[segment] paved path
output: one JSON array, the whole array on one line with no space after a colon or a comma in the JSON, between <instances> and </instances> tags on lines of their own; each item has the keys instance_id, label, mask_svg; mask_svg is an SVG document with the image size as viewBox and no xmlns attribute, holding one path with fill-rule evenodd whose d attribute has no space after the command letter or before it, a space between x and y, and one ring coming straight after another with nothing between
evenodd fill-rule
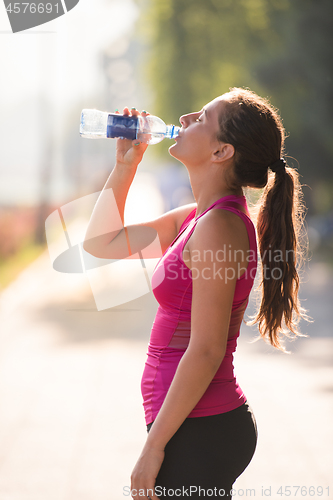
<instances>
[{"instance_id":1,"label":"paved path","mask_svg":"<svg viewBox=\"0 0 333 500\"><path fill-rule=\"evenodd\" d=\"M156 307L153 297L149 295L113 309L97 312L89 286L84 275L65 275L53 271L46 253L24 272L1 296L0 321L0 500L121 500L129 497L124 489L129 483L129 476L146 437L140 390L140 382L149 334ZM255 412L259 429L258 447L252 463L235 484L235 497L286 498L278 494L278 487L305 486L304 490L291 489L291 498L333 498L332 457L333 363L332 306L333 288L332 271L322 264L314 263L309 274L309 282L303 286L301 295L308 298L307 305L315 321L307 330L312 336L291 344L292 356L276 352L262 342L250 343L253 333L247 326L243 328L235 363L239 381ZM323 496L313 495L310 486L323 487Z\"/></svg>"}]
</instances>

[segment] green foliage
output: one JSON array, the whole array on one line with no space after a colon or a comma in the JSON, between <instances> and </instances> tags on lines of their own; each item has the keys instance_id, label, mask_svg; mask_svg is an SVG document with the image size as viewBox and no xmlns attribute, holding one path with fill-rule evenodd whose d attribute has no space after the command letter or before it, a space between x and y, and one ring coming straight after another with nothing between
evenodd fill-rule
<instances>
[{"instance_id":1,"label":"green foliage","mask_svg":"<svg viewBox=\"0 0 333 500\"><path fill-rule=\"evenodd\" d=\"M332 161L333 157L332 125L333 29L333 0L150 0L149 5L143 12L145 31L150 48L148 74L155 97L152 112L160 116L168 122L178 122L179 115L200 109L207 102L234 86L248 87L260 94L269 97L272 103L279 108L290 137L287 142L287 153L297 158L301 165L300 170L308 179L333 177Z\"/></svg>"}]
</instances>

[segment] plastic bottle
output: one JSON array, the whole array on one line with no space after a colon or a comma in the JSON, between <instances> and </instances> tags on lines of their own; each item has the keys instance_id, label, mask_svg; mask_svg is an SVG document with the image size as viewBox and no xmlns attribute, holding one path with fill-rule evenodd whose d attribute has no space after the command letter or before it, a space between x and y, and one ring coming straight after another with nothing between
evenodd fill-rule
<instances>
[{"instance_id":1,"label":"plastic bottle","mask_svg":"<svg viewBox=\"0 0 333 500\"><path fill-rule=\"evenodd\" d=\"M180 127L172 125L167 125L159 118L153 115L141 116L127 116L100 111L93 109L84 109L81 114L80 131L81 136L87 138L125 138L131 140L137 139L148 144L156 144L162 141L165 137L171 139L177 137L179 133Z\"/></svg>"}]
</instances>

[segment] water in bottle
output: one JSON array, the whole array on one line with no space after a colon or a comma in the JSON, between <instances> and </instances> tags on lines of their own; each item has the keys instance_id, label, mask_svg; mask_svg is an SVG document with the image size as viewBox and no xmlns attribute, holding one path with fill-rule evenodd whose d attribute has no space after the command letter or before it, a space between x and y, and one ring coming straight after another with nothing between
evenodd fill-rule
<instances>
[{"instance_id":1,"label":"water in bottle","mask_svg":"<svg viewBox=\"0 0 333 500\"><path fill-rule=\"evenodd\" d=\"M81 114L80 131L81 136L87 138L125 138L131 140L137 140L149 144L156 144L160 142L165 138L174 138L178 136L180 127L172 125L166 125L163 120L153 115L141 116L128 116L99 111L92 109L84 109Z\"/></svg>"}]
</instances>

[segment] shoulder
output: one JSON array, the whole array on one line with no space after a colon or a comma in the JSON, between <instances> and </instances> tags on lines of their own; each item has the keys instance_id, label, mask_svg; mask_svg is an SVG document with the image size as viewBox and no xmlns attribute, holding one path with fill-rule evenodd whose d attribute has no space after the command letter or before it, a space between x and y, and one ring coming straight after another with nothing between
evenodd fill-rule
<instances>
[{"instance_id":1,"label":"shoulder","mask_svg":"<svg viewBox=\"0 0 333 500\"><path fill-rule=\"evenodd\" d=\"M214 234L217 238L219 234L221 237L230 236L236 236L239 230L239 228L243 227L246 233L246 228L244 223L242 219L237 215L229 210L219 209L212 209L201 217L198 221L196 228L197 235L203 236L206 235L214 236Z\"/></svg>"},{"instance_id":2,"label":"shoulder","mask_svg":"<svg viewBox=\"0 0 333 500\"><path fill-rule=\"evenodd\" d=\"M217 249L226 244L233 248L247 250L249 246L249 243L247 229L244 222L238 215L230 211L221 209L212 209L201 217L197 223L191 239L189 241L192 248L211 248L212 250Z\"/></svg>"}]
</instances>

